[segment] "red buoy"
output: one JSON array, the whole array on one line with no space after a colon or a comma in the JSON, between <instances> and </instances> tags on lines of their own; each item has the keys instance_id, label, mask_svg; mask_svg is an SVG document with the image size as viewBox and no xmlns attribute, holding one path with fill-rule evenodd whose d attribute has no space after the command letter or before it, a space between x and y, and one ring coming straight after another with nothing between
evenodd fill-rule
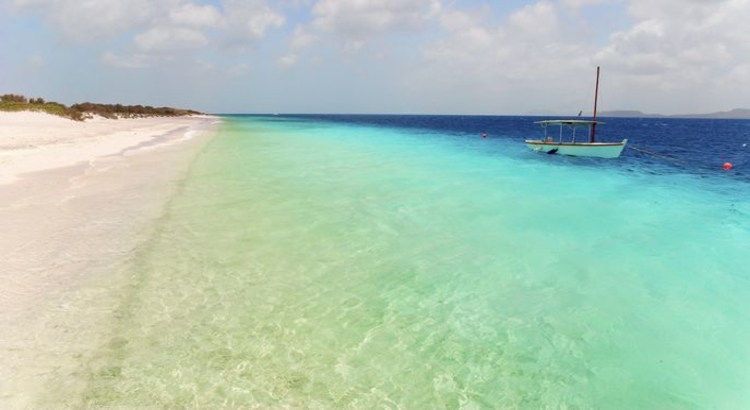
<instances>
[{"instance_id":1,"label":"red buoy","mask_svg":"<svg viewBox=\"0 0 750 410\"><path fill-rule=\"evenodd\" d=\"M732 164L729 162L725 162L723 165L723 169L726 170L731 170L733 168L733 164Z\"/></svg>"}]
</instances>

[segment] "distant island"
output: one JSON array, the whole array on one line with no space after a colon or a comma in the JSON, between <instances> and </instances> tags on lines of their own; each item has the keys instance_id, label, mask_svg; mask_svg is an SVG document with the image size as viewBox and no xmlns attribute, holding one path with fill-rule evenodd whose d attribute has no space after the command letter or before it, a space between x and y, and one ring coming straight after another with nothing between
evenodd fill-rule
<instances>
[{"instance_id":1,"label":"distant island","mask_svg":"<svg viewBox=\"0 0 750 410\"><path fill-rule=\"evenodd\" d=\"M138 105L106 104L91 103L89 102L74 104L69 107L59 103L46 101L42 98L28 98L22 95L13 94L0 95L0 111L36 111L56 115L78 121L82 121L92 118L96 115L110 119L152 117L158 116L165 117L185 116L203 114L198 111L168 107L157 107Z\"/></svg>"},{"instance_id":2,"label":"distant island","mask_svg":"<svg viewBox=\"0 0 750 410\"><path fill-rule=\"evenodd\" d=\"M728 111L724 111L705 114L684 114L672 115L650 114L635 110L626 110L604 111L598 113L599 116L604 117L625 117L648 118L684 118L707 119L750 119L750 109L742 108L737 108Z\"/></svg>"}]
</instances>

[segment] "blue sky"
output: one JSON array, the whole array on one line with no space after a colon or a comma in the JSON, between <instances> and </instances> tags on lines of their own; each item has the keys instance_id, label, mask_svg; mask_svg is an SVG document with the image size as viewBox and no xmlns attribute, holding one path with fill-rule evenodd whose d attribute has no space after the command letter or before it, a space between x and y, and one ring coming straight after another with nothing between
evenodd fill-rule
<instances>
[{"instance_id":1,"label":"blue sky","mask_svg":"<svg viewBox=\"0 0 750 410\"><path fill-rule=\"evenodd\" d=\"M19 93L69 104L82 101L186 107L209 112L290 113L567 114L591 111L596 65L602 66L600 110L636 109L646 112L671 114L719 111L750 106L750 0L550 0L546 1L412 0L208 0L0 0L0 93Z\"/></svg>"}]
</instances>

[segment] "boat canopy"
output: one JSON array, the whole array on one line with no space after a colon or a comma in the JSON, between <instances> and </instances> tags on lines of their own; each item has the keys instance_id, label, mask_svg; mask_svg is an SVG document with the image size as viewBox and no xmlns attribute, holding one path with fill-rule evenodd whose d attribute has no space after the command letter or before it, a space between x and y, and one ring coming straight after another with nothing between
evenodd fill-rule
<instances>
[{"instance_id":1,"label":"boat canopy","mask_svg":"<svg viewBox=\"0 0 750 410\"><path fill-rule=\"evenodd\" d=\"M586 120L571 119L567 120L549 120L537 121L534 123L540 124L544 126L549 125L570 125L574 126L581 125L606 124L604 122L592 120Z\"/></svg>"}]
</instances>

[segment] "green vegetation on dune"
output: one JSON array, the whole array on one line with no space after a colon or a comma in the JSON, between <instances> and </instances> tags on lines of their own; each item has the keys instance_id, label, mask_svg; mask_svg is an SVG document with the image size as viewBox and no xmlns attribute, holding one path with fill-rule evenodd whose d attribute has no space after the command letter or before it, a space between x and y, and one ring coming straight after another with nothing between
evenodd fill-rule
<instances>
[{"instance_id":1,"label":"green vegetation on dune","mask_svg":"<svg viewBox=\"0 0 750 410\"><path fill-rule=\"evenodd\" d=\"M166 107L157 107L138 105L106 104L100 104L87 102L74 104L69 107L56 102L47 102L41 98L28 98L22 95L12 94L5 94L0 96L0 111L37 111L60 116L74 120L83 121L97 115L110 119L125 118L134 118L160 116L180 116L202 114L198 111Z\"/></svg>"}]
</instances>

